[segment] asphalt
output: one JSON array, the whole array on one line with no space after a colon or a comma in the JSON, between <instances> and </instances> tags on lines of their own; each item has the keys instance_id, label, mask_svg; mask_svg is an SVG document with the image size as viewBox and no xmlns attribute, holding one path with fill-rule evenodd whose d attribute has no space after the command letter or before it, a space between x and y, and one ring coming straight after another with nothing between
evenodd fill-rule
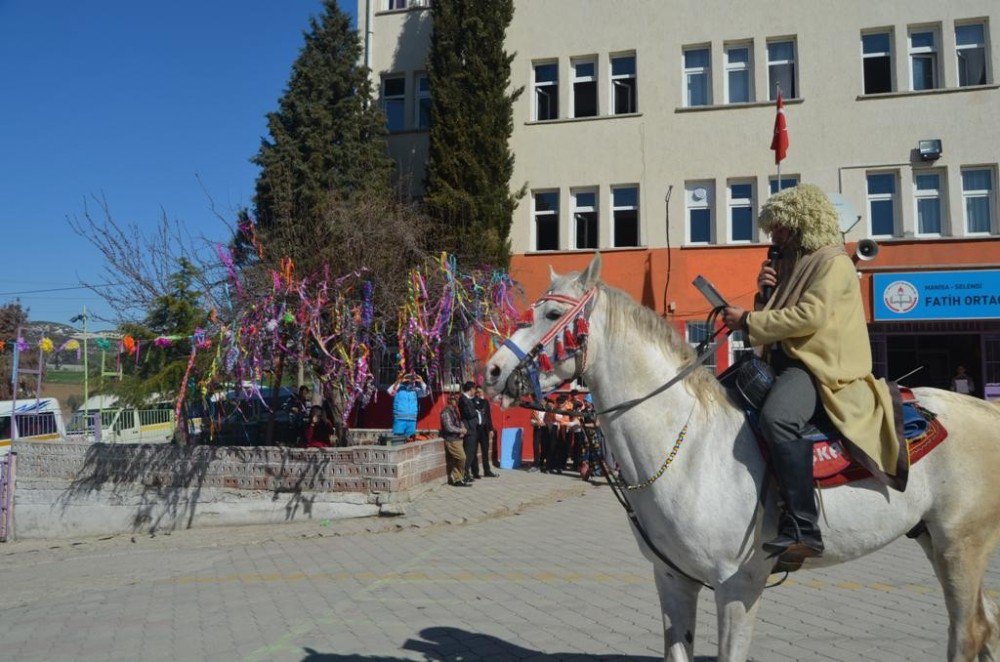
<instances>
[{"instance_id":1,"label":"asphalt","mask_svg":"<svg viewBox=\"0 0 1000 662\"><path fill-rule=\"evenodd\" d=\"M662 628L650 566L639 553L621 509L606 486L572 477L504 470L498 479L483 478L470 488L441 487L426 493L397 516L278 525L188 530L171 533L53 541L21 541L0 545L0 660L331 660L625 660L643 662L662 659ZM754 660L929 660L945 658L947 621L941 592L928 562L914 542L902 540L875 554L836 568L801 572L764 596L752 649ZM714 659L717 639L715 609L710 595L703 591L695 648L701 662ZM1000 566L994 561L985 580L991 589L1000 586Z\"/></svg>"}]
</instances>

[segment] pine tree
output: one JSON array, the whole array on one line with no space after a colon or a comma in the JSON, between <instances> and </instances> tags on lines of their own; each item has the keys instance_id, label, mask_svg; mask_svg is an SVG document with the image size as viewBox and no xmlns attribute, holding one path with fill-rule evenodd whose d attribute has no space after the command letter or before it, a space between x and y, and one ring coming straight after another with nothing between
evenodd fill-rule
<instances>
[{"instance_id":1,"label":"pine tree","mask_svg":"<svg viewBox=\"0 0 1000 662\"><path fill-rule=\"evenodd\" d=\"M279 109L267 116L270 140L264 139L253 162L262 168L256 183L255 210L257 220L263 230L292 225L309 228L332 194L346 199L363 190L388 188L393 166L385 147L385 119L380 109L372 104L368 70L359 64L361 46L348 16L340 10L336 0L325 0L323 16L310 19L310 29L305 35L305 43L293 67L287 88L279 102Z\"/></svg>"},{"instance_id":2,"label":"pine tree","mask_svg":"<svg viewBox=\"0 0 1000 662\"><path fill-rule=\"evenodd\" d=\"M512 194L510 187L514 158L508 144L513 128L512 104L522 90L509 91L512 57L504 49L505 32L513 16L513 0L492 0L488 3L469 0L436 0L433 4L433 32L427 68L431 90L431 130L425 201L430 212L442 226L444 248L454 251L466 266L478 266L483 263L504 267L508 266L510 257L509 235L513 211L524 190Z\"/></svg>"}]
</instances>

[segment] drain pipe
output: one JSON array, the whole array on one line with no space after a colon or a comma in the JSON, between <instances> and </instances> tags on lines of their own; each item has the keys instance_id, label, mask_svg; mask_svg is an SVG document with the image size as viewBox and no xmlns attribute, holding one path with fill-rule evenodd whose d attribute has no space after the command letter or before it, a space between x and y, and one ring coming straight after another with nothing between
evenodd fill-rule
<instances>
[{"instance_id":1,"label":"drain pipe","mask_svg":"<svg viewBox=\"0 0 1000 662\"><path fill-rule=\"evenodd\" d=\"M368 69L371 78L372 59L373 23L374 13L373 0L366 0L365 29L364 54L364 64Z\"/></svg>"}]
</instances>

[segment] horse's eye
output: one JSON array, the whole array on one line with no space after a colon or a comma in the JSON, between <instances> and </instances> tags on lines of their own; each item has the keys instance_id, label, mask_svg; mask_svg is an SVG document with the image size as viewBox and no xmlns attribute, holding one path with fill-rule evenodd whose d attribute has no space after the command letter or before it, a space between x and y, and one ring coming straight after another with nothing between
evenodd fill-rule
<instances>
[{"instance_id":1,"label":"horse's eye","mask_svg":"<svg viewBox=\"0 0 1000 662\"><path fill-rule=\"evenodd\" d=\"M553 321L558 321L562 316L562 312L555 310L550 310L546 315L546 319Z\"/></svg>"}]
</instances>

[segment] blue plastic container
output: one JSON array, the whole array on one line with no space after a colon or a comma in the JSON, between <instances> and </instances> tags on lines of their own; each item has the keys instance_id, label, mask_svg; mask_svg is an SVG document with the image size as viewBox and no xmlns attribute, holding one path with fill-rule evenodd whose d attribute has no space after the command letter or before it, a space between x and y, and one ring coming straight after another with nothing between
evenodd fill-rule
<instances>
[{"instance_id":1,"label":"blue plastic container","mask_svg":"<svg viewBox=\"0 0 1000 662\"><path fill-rule=\"evenodd\" d=\"M503 428L501 436L499 455L500 468L505 469L514 469L521 467L522 445L522 428Z\"/></svg>"}]
</instances>

